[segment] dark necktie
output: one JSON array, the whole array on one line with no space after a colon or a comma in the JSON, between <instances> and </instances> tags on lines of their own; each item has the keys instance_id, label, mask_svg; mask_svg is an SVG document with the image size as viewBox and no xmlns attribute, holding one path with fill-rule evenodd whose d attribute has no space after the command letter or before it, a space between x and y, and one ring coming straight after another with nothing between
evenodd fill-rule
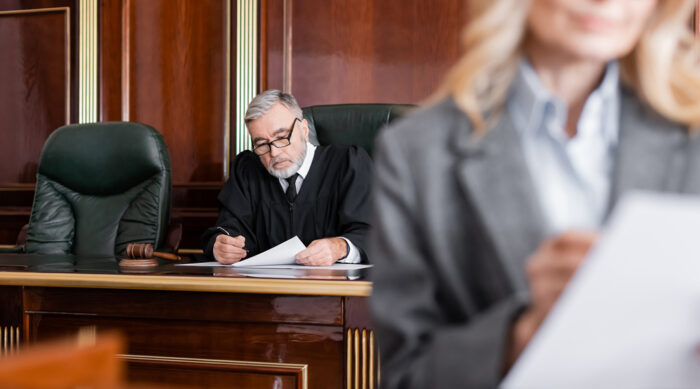
<instances>
[{"instance_id":1,"label":"dark necktie","mask_svg":"<svg viewBox=\"0 0 700 389\"><path fill-rule=\"evenodd\" d=\"M297 172L290 177L285 179L288 183L288 187L285 193L288 201L291 203L294 202L295 199L297 195L296 182L297 178L299 175Z\"/></svg>"}]
</instances>

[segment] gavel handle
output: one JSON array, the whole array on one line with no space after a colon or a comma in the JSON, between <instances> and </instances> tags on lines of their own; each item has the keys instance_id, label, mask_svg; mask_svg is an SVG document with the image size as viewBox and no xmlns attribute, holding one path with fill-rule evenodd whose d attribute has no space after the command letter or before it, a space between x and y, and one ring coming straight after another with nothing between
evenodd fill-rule
<instances>
[{"instance_id":1,"label":"gavel handle","mask_svg":"<svg viewBox=\"0 0 700 389\"><path fill-rule=\"evenodd\" d=\"M175 254L160 252L156 252L154 251L152 255L154 256L152 257L156 257L164 259L177 261L182 259L181 257Z\"/></svg>"}]
</instances>

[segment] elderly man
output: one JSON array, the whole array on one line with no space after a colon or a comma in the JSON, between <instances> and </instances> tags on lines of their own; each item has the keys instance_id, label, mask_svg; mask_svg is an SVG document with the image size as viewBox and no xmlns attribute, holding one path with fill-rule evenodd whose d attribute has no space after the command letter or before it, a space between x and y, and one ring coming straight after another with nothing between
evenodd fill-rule
<instances>
[{"instance_id":1,"label":"elderly man","mask_svg":"<svg viewBox=\"0 0 700 389\"><path fill-rule=\"evenodd\" d=\"M218 196L220 211L216 226L208 229L202 237L205 254L224 264L231 264L266 250L297 235L307 247L295 257L298 264L318 266L327 266L339 261L345 263L357 263L367 259L364 252L365 236L369 227L368 220L371 167L370 158L364 150L353 146L315 146L308 142L308 124L293 96L276 90L268 90L255 97L249 105L244 119L253 143L253 150L240 153L235 159L231 171L231 176Z\"/></svg>"}]
</instances>

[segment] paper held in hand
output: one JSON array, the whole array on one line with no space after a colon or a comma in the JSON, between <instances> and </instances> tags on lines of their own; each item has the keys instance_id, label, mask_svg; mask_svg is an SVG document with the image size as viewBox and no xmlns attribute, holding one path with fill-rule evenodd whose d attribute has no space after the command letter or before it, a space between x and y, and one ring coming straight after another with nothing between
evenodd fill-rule
<instances>
[{"instance_id":1,"label":"paper held in hand","mask_svg":"<svg viewBox=\"0 0 700 389\"><path fill-rule=\"evenodd\" d=\"M699 388L700 381L700 198L635 192L622 200L599 241L577 272L528 346L501 384L504 388Z\"/></svg>"},{"instance_id":2,"label":"paper held in hand","mask_svg":"<svg viewBox=\"0 0 700 389\"><path fill-rule=\"evenodd\" d=\"M299 252L303 251L306 247L296 235L294 237L257 255L254 256L233 264L232 266L239 267L273 265L292 265L296 263L295 257Z\"/></svg>"}]
</instances>

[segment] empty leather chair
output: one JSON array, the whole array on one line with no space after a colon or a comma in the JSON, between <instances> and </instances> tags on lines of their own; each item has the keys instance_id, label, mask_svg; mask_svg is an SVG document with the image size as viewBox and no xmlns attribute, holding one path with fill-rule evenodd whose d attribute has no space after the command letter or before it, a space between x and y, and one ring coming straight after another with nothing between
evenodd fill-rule
<instances>
[{"instance_id":1,"label":"empty leather chair","mask_svg":"<svg viewBox=\"0 0 700 389\"><path fill-rule=\"evenodd\" d=\"M159 248L163 244L169 219L171 191L171 167L169 154L161 134L148 125L126 122L107 122L64 126L53 132L47 140L41 154L38 170L35 196L26 237L25 251L29 253L70 253L78 255L106 256L123 255L129 242L150 243Z\"/></svg>"}]
</instances>

